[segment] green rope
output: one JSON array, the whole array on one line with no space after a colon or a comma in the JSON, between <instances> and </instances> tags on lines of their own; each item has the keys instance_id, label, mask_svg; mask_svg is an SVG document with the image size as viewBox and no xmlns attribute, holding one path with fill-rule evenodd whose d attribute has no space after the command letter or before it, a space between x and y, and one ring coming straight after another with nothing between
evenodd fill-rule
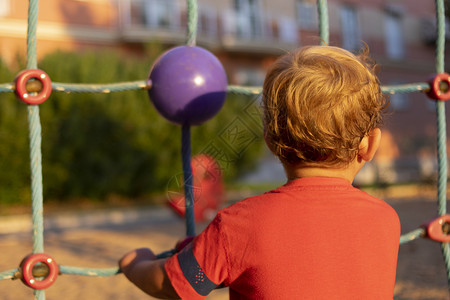
<instances>
[{"instance_id":1,"label":"green rope","mask_svg":"<svg viewBox=\"0 0 450 300\"><path fill-rule=\"evenodd\" d=\"M37 37L36 37L38 17L38 12L39 0L29 0L28 14L27 41L27 69L33 69L37 68Z\"/></svg>"},{"instance_id":2,"label":"green rope","mask_svg":"<svg viewBox=\"0 0 450 300\"><path fill-rule=\"evenodd\" d=\"M43 201L41 145L41 127L39 113L39 106L28 105L28 120L30 147L31 188L32 207L33 237L33 253L44 253L43 218ZM27 42L27 69L33 69L37 68L37 37L36 37L39 0L29 0L28 15ZM34 290L35 299L40 300L45 300L45 290Z\"/></svg>"},{"instance_id":3,"label":"green rope","mask_svg":"<svg viewBox=\"0 0 450 300\"><path fill-rule=\"evenodd\" d=\"M4 84L0 84L0 93L13 92L14 92L14 85L10 83L6 83Z\"/></svg>"},{"instance_id":4,"label":"green rope","mask_svg":"<svg viewBox=\"0 0 450 300\"><path fill-rule=\"evenodd\" d=\"M447 171L446 135L445 101L436 101L438 139L437 143L438 151L439 172L438 185L438 214L443 216L446 212L446 193ZM438 27L437 28L436 57L436 73L444 73L444 57L445 35L445 16L443 0L436 0L436 10Z\"/></svg>"},{"instance_id":5,"label":"green rope","mask_svg":"<svg viewBox=\"0 0 450 300\"><path fill-rule=\"evenodd\" d=\"M121 272L118 267L112 268L84 268L67 266L59 265L59 269L61 274L74 275L86 276L95 277L101 277L112 276L121 273Z\"/></svg>"},{"instance_id":6,"label":"green rope","mask_svg":"<svg viewBox=\"0 0 450 300\"><path fill-rule=\"evenodd\" d=\"M424 237L425 233L425 229L421 228L419 228L417 229L412 231L408 233L401 235L400 240L400 244L404 244L412 241L419 238Z\"/></svg>"},{"instance_id":7,"label":"green rope","mask_svg":"<svg viewBox=\"0 0 450 300\"><path fill-rule=\"evenodd\" d=\"M28 105L28 124L29 130L30 152L31 183L32 203L33 237L33 253L43 253L43 213L42 178L41 129L38 106ZM36 68L36 33L38 9L38 0L30 0L29 3L27 41L27 68L29 69Z\"/></svg>"},{"instance_id":8,"label":"green rope","mask_svg":"<svg viewBox=\"0 0 450 300\"><path fill-rule=\"evenodd\" d=\"M60 274L73 275L85 276L94 277L104 277L116 275L122 272L118 267L108 268L92 268L76 267L70 266L58 265ZM14 276L20 271L17 267L16 269L0 272L0 280L13 279L17 278ZM166 258L171 256L176 253L176 249L172 249L158 254L157 255L158 258Z\"/></svg>"},{"instance_id":9,"label":"green rope","mask_svg":"<svg viewBox=\"0 0 450 300\"><path fill-rule=\"evenodd\" d=\"M429 91L430 87L429 83L422 82L424 83L412 83L408 84L396 85L382 86L381 88L382 92L387 94L404 93L420 92L424 92ZM261 87L246 87L230 85L228 88L228 93L247 95L256 95L261 93L262 89Z\"/></svg>"},{"instance_id":10,"label":"green rope","mask_svg":"<svg viewBox=\"0 0 450 300\"><path fill-rule=\"evenodd\" d=\"M32 232L33 234L33 253L44 253L43 238L43 233L44 229L43 220L43 201L42 166L41 143L41 128L39 114L39 106L30 105L27 107L28 111L28 125L29 129L30 151L31 177L32 220L33 228Z\"/></svg>"},{"instance_id":11,"label":"green rope","mask_svg":"<svg viewBox=\"0 0 450 300\"><path fill-rule=\"evenodd\" d=\"M329 22L328 13L327 0L318 0L317 2L318 6L319 24L319 29L321 41L321 45L328 45L329 43Z\"/></svg>"},{"instance_id":12,"label":"green rope","mask_svg":"<svg viewBox=\"0 0 450 300\"><path fill-rule=\"evenodd\" d=\"M110 93L134 90L144 90L152 87L145 81L140 81L124 82L105 84L76 84L52 82L52 87L54 92L77 93ZM389 94L400 93L426 92L430 87L429 83L422 82L424 83L414 83L399 85L387 85L381 87L383 93L391 93ZM246 95L257 95L261 93L262 89L261 87L253 86L244 86L228 85L228 93ZM0 84L0 93L14 92L14 84L10 83L3 84Z\"/></svg>"},{"instance_id":13,"label":"green rope","mask_svg":"<svg viewBox=\"0 0 450 300\"><path fill-rule=\"evenodd\" d=\"M14 270L9 270L1 272L0 273L0 280L12 279L14 278L14 274L20 270L18 269L12 269Z\"/></svg>"},{"instance_id":14,"label":"green rope","mask_svg":"<svg viewBox=\"0 0 450 300\"><path fill-rule=\"evenodd\" d=\"M124 82L105 84L82 84L64 83L52 82L52 88L54 92L77 93L109 93L126 91L135 90L140 90L147 89L151 88L151 84L141 80L139 81ZM0 93L5 92L14 92L14 83L6 83L4 84L0 84Z\"/></svg>"},{"instance_id":15,"label":"green rope","mask_svg":"<svg viewBox=\"0 0 450 300\"><path fill-rule=\"evenodd\" d=\"M429 83L409 83L411 84L394 85L386 86L382 86L381 89L383 93L393 94L398 93L403 93L420 92L424 92L429 91L430 87Z\"/></svg>"},{"instance_id":16,"label":"green rope","mask_svg":"<svg viewBox=\"0 0 450 300\"><path fill-rule=\"evenodd\" d=\"M198 8L197 1L195 0L187 0L187 15L188 19L187 28L186 41L186 45L191 46L195 46L196 44L196 39L198 24Z\"/></svg>"},{"instance_id":17,"label":"green rope","mask_svg":"<svg viewBox=\"0 0 450 300\"><path fill-rule=\"evenodd\" d=\"M446 207L447 175L448 171L447 169L446 128L445 101L436 101L437 125L437 141L438 163L438 212L440 216L445 215L447 210ZM445 30L445 15L444 0L436 0L436 10L437 26L436 55L436 73L444 73ZM441 243L441 249L444 259L447 275L448 288L450 289L450 251L448 243Z\"/></svg>"},{"instance_id":18,"label":"green rope","mask_svg":"<svg viewBox=\"0 0 450 300\"><path fill-rule=\"evenodd\" d=\"M443 0L435 0L436 8L437 30L437 36L435 53L436 57L436 71L438 74L444 72L444 62L445 40L445 9Z\"/></svg>"},{"instance_id":19,"label":"green rope","mask_svg":"<svg viewBox=\"0 0 450 300\"><path fill-rule=\"evenodd\" d=\"M261 87L249 87L235 86L231 85L229 86L228 87L227 92L232 94L249 95L257 95L261 93L262 89Z\"/></svg>"},{"instance_id":20,"label":"green rope","mask_svg":"<svg viewBox=\"0 0 450 300\"><path fill-rule=\"evenodd\" d=\"M145 81L133 81L131 82L124 82L108 84L76 84L62 83L52 82L53 91L59 92L74 93L109 93L126 91L133 90L138 90L147 89L151 86Z\"/></svg>"}]
</instances>

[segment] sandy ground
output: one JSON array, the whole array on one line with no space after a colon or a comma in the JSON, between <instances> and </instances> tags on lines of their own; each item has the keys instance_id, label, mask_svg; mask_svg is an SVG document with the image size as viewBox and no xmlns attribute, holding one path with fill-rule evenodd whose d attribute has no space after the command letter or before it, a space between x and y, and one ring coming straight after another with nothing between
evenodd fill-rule
<instances>
[{"instance_id":1,"label":"sandy ground","mask_svg":"<svg viewBox=\"0 0 450 300\"><path fill-rule=\"evenodd\" d=\"M164 207L151 211L149 216L144 215L144 220L135 216L132 221L121 220L117 213L107 214L108 222L103 213L90 214L91 218L78 217L79 223L74 223L71 213L59 215L62 220L72 220L70 224L56 221L48 223L45 235L45 252L50 255L61 265L97 268L107 268L116 266L118 258L131 249L144 246L150 246L157 252L170 249L184 232L184 223ZM428 240L420 239L400 246L395 295L394 299L449 299L445 267L439 244ZM129 283L122 274L110 277L89 277L69 275L60 275L54 285L46 290L46 299L78 300L83 299L151 299ZM433 197L419 195L404 197L381 195L397 210L402 223L402 232L405 233L417 228L422 222L436 215L436 204ZM14 269L25 255L31 252L31 236L26 232L8 232L0 233L0 271ZM33 291L17 280L0 280L0 299L9 300L33 299ZM227 289L214 291L207 299L228 299ZM101 221L97 223L90 221L96 214ZM53 216L49 215L46 219L51 220Z\"/></svg>"}]
</instances>

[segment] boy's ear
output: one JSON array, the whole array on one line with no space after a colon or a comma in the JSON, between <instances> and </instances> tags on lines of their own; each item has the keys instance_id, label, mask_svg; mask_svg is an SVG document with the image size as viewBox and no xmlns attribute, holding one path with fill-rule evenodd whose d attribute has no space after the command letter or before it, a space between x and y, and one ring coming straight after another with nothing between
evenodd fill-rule
<instances>
[{"instance_id":1,"label":"boy's ear","mask_svg":"<svg viewBox=\"0 0 450 300\"><path fill-rule=\"evenodd\" d=\"M371 130L368 135L363 138L359 146L358 157L359 158L367 162L372 160L380 144L381 136L381 130L378 128L374 128L376 129Z\"/></svg>"}]
</instances>

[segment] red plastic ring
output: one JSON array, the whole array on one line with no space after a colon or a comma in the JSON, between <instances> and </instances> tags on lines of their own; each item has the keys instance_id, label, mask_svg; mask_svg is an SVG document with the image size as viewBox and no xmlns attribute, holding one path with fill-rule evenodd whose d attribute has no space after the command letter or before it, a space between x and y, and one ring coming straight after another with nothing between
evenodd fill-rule
<instances>
[{"instance_id":1,"label":"red plastic ring","mask_svg":"<svg viewBox=\"0 0 450 300\"><path fill-rule=\"evenodd\" d=\"M54 259L47 255L43 253L38 253L36 254L31 254L24 258L20 265L22 272L22 280L25 284L34 289L45 289L52 285L56 279L59 273L59 268L57 264ZM33 275L33 267L38 263L42 263L46 264L49 268L49 273L44 279L40 280L36 279Z\"/></svg>"},{"instance_id":2,"label":"red plastic ring","mask_svg":"<svg viewBox=\"0 0 450 300\"><path fill-rule=\"evenodd\" d=\"M439 73L441 74L436 74L429 82L430 86L430 90L427 93L428 97L432 99L445 101L450 99L450 75L446 73ZM447 83L448 87L449 87L447 91L444 91L440 89L440 83L443 82Z\"/></svg>"},{"instance_id":3,"label":"red plastic ring","mask_svg":"<svg viewBox=\"0 0 450 300\"><path fill-rule=\"evenodd\" d=\"M436 218L426 225L427 235L428 238L435 241L439 242L446 243L450 242L450 235L446 233L445 234L443 230L443 226L446 222L450 224L450 215L443 215L443 216Z\"/></svg>"},{"instance_id":4,"label":"red plastic ring","mask_svg":"<svg viewBox=\"0 0 450 300\"><path fill-rule=\"evenodd\" d=\"M22 101L28 104L33 105L37 105L42 103L48 99L50 95L52 90L52 86L50 77L43 71L38 69L28 69L23 71L18 74L15 80L15 92L18 98ZM42 90L35 95L30 94L26 88L26 83L31 79L35 79L41 82L42 86Z\"/></svg>"}]
</instances>

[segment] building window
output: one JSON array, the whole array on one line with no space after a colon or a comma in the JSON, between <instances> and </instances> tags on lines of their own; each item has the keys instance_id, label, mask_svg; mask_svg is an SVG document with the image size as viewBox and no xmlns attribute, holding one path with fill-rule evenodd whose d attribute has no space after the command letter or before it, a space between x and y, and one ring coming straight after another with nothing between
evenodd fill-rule
<instances>
[{"instance_id":1,"label":"building window","mask_svg":"<svg viewBox=\"0 0 450 300\"><path fill-rule=\"evenodd\" d=\"M262 85L264 81L265 75L264 71L260 69L249 67L240 67L235 74L235 80L236 84L240 85L253 86L260 86Z\"/></svg>"},{"instance_id":2,"label":"building window","mask_svg":"<svg viewBox=\"0 0 450 300\"><path fill-rule=\"evenodd\" d=\"M387 11L384 18L385 42L387 56L392 59L403 59L405 52L403 35L402 24L402 19L400 13L395 13L391 11Z\"/></svg>"},{"instance_id":3,"label":"building window","mask_svg":"<svg viewBox=\"0 0 450 300\"><path fill-rule=\"evenodd\" d=\"M361 45L360 33L359 28L360 28L357 13L355 8L351 6L343 6L340 11L341 28L342 40L342 47L350 51L356 50L360 49Z\"/></svg>"},{"instance_id":4,"label":"building window","mask_svg":"<svg viewBox=\"0 0 450 300\"><path fill-rule=\"evenodd\" d=\"M236 32L239 38L250 38L260 37L262 34L262 26L261 17L262 13L259 7L258 0L235 0L234 4L236 15L236 24L237 28Z\"/></svg>"},{"instance_id":5,"label":"building window","mask_svg":"<svg viewBox=\"0 0 450 300\"><path fill-rule=\"evenodd\" d=\"M178 7L174 0L146 0L141 2L144 6L144 17L145 23L148 27L153 28L173 28L178 26L178 18L179 14L178 11Z\"/></svg>"},{"instance_id":6,"label":"building window","mask_svg":"<svg viewBox=\"0 0 450 300\"><path fill-rule=\"evenodd\" d=\"M217 38L218 32L218 20L217 11L211 8L206 7L202 6L199 12L198 30L203 34L213 38Z\"/></svg>"},{"instance_id":7,"label":"building window","mask_svg":"<svg viewBox=\"0 0 450 300\"><path fill-rule=\"evenodd\" d=\"M294 44L298 43L298 29L296 21L294 19L286 18L282 18L278 20L279 32L279 37L282 42Z\"/></svg>"},{"instance_id":8,"label":"building window","mask_svg":"<svg viewBox=\"0 0 450 300\"><path fill-rule=\"evenodd\" d=\"M0 0L0 17L7 16L10 14L10 0Z\"/></svg>"},{"instance_id":9,"label":"building window","mask_svg":"<svg viewBox=\"0 0 450 300\"><path fill-rule=\"evenodd\" d=\"M305 29L317 29L318 27L318 12L317 5L315 0L298 0L296 3L297 18L300 28Z\"/></svg>"}]
</instances>

